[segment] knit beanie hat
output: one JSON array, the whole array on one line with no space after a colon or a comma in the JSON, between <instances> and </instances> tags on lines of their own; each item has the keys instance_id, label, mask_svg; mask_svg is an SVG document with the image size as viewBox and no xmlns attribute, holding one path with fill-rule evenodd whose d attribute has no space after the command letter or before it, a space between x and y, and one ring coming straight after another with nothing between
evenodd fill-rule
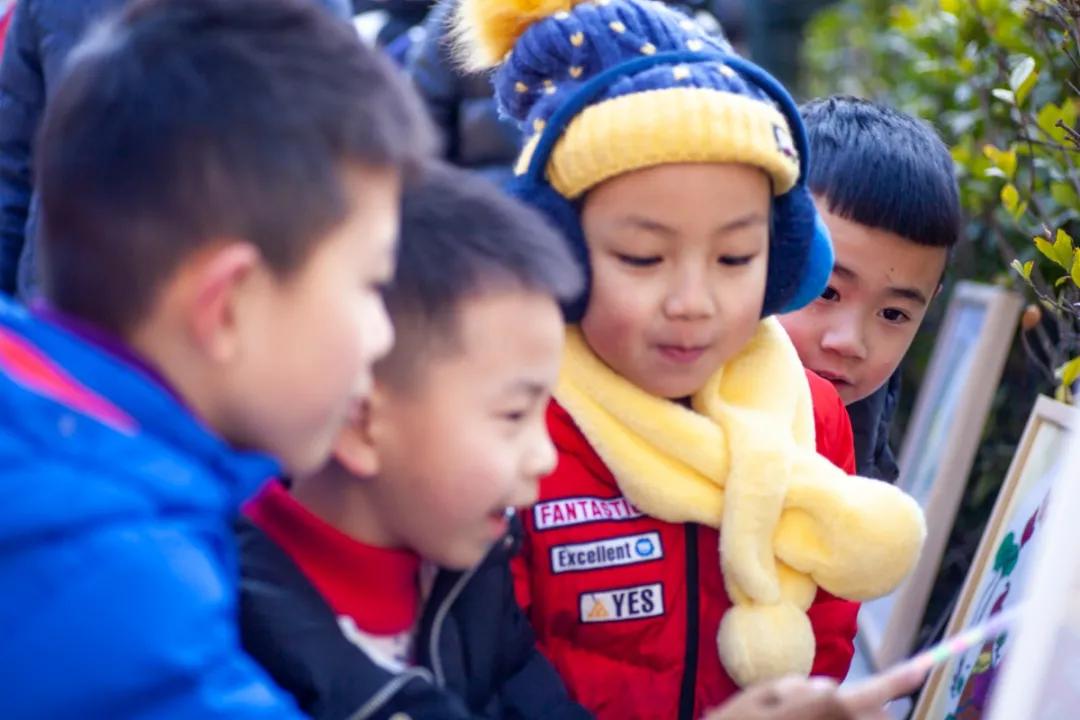
<instances>
[{"instance_id":1,"label":"knit beanie hat","mask_svg":"<svg viewBox=\"0 0 1080 720\"><path fill-rule=\"evenodd\" d=\"M501 111L515 120L528 138L517 166L511 192L541 209L564 231L585 268L589 269L577 201L594 186L623 173L670 163L743 163L761 168L771 178L774 196L768 275L763 315L792 311L813 301L825 287L833 265L832 245L806 188L807 142L797 107L785 90L762 69L730 53L728 47L681 13L655 0L461 0L456 21L469 65L474 69L497 67L492 80ZM567 311L571 322L581 318L588 297Z\"/></svg>"}]
</instances>

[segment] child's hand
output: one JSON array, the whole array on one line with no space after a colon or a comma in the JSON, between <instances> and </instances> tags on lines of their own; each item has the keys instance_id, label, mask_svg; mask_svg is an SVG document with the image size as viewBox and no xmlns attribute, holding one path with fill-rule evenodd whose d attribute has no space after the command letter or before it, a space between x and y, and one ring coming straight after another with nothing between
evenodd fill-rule
<instances>
[{"instance_id":1,"label":"child's hand","mask_svg":"<svg viewBox=\"0 0 1080 720\"><path fill-rule=\"evenodd\" d=\"M830 680L819 678L809 679L798 677L789 677L777 681L761 684L742 692L721 708L706 716L705 720L853 720L853 716L846 710L839 696L837 686Z\"/></svg>"},{"instance_id":2,"label":"child's hand","mask_svg":"<svg viewBox=\"0 0 1080 720\"><path fill-rule=\"evenodd\" d=\"M873 677L849 688L838 688L834 682L820 678L811 679L792 677L760 685L743 692L721 708L706 716L705 720L889 720L883 706L891 700L910 694L922 683L926 675L926 668L901 666L896 669Z\"/></svg>"},{"instance_id":3,"label":"child's hand","mask_svg":"<svg viewBox=\"0 0 1080 720\"><path fill-rule=\"evenodd\" d=\"M909 695L916 691L925 680L931 667L918 661L911 663L900 664L892 669L851 686L839 689L837 693L843 705L855 720L885 720L889 718L883 708L885 704L892 700Z\"/></svg>"}]
</instances>

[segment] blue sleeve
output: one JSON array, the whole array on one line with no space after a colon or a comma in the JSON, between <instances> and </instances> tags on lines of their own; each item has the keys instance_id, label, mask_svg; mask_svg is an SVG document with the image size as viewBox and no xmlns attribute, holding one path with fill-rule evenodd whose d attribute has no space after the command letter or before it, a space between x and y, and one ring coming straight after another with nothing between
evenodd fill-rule
<instances>
[{"instance_id":1,"label":"blue sleeve","mask_svg":"<svg viewBox=\"0 0 1080 720\"><path fill-rule=\"evenodd\" d=\"M235 578L224 568L212 545L229 538L205 539L155 521L144 526L108 525L103 529L57 539L44 538L30 551L0 554L0 573L5 589L0 602L0 621L6 636L0 647L0 676L5 678L4 716L26 718L97 717L119 720L150 717L169 718L298 719L302 716L294 704L242 650L238 640Z\"/></svg>"},{"instance_id":2,"label":"blue sleeve","mask_svg":"<svg viewBox=\"0 0 1080 720\"><path fill-rule=\"evenodd\" d=\"M45 96L43 73L39 54L38 33L34 17L35 1L19 0L8 30L0 70L0 291L12 294L15 290L19 258L25 242L32 191L31 162L34 138L43 111Z\"/></svg>"},{"instance_id":3,"label":"blue sleeve","mask_svg":"<svg viewBox=\"0 0 1080 720\"><path fill-rule=\"evenodd\" d=\"M325 6L336 15L345 19L349 19L353 16L351 4L351 0L318 0Z\"/></svg>"}]
</instances>

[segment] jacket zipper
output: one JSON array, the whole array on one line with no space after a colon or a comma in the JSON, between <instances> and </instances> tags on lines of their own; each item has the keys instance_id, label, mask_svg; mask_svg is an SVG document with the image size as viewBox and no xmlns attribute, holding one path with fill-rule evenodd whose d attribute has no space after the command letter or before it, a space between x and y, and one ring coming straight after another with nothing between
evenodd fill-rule
<instances>
[{"instance_id":1,"label":"jacket zipper","mask_svg":"<svg viewBox=\"0 0 1080 720\"><path fill-rule=\"evenodd\" d=\"M468 583L487 559L474 567L458 579L440 605L434 618L430 637L429 652L436 685L441 688L445 687L445 674L439 651L439 646L443 625L451 607ZM501 540L501 545L505 550L513 544L513 536L507 535Z\"/></svg>"},{"instance_id":2,"label":"jacket zipper","mask_svg":"<svg viewBox=\"0 0 1080 720\"><path fill-rule=\"evenodd\" d=\"M694 720L694 708L699 646L699 596L698 525L688 522L684 527L685 535L687 614L687 625L683 675L680 695L678 717L682 720Z\"/></svg>"}]
</instances>

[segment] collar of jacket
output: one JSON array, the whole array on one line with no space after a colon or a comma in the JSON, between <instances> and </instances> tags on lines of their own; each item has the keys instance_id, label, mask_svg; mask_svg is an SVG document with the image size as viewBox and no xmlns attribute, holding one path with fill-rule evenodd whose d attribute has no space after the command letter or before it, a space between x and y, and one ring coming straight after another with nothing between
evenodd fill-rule
<instances>
[{"instance_id":1,"label":"collar of jacket","mask_svg":"<svg viewBox=\"0 0 1080 720\"><path fill-rule=\"evenodd\" d=\"M30 391L21 398L26 402L43 401L45 415L34 413L25 422L41 423L42 417L53 415L59 423L64 416L81 415L94 422L80 423L86 427L83 436L65 444L64 452L98 459L106 468L122 460L129 469L139 472L139 462L160 463L164 457L166 466L140 475L167 477L170 470L180 471L180 465L197 464L202 470L199 487L173 487L175 483L159 480L144 489L158 504L187 506L207 503L217 510L223 506L232 512L270 478L279 473L279 465L266 455L235 450L197 419L159 383L120 360L59 327L36 317L12 301L0 299L0 332L18 344L17 351L37 364L31 371L38 376L60 378L63 385L22 383L23 388ZM98 403L94 409L71 403L71 389ZM12 414L12 422L21 422L19 413Z\"/></svg>"}]
</instances>

